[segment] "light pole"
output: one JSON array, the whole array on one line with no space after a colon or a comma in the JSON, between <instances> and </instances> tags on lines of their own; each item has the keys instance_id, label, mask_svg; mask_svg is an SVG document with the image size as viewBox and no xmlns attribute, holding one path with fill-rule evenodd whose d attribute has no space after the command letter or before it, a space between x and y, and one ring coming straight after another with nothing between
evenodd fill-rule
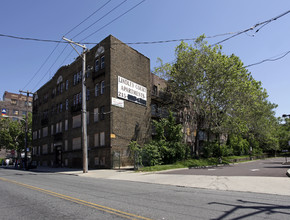
<instances>
[{"instance_id":1,"label":"light pole","mask_svg":"<svg viewBox=\"0 0 290 220\"><path fill-rule=\"evenodd\" d=\"M25 127L25 167L26 171L28 169L27 156L27 146L28 148L27 138L28 122L27 120L28 116L28 112L29 96L30 94L34 95L34 93L27 91L25 91L19 90L20 93L24 93L28 94L26 96L26 118L25 122L26 120Z\"/></svg>"},{"instance_id":2,"label":"light pole","mask_svg":"<svg viewBox=\"0 0 290 220\"><path fill-rule=\"evenodd\" d=\"M77 52L82 59L83 60L82 73L82 141L83 147L82 145L83 153L83 173L87 173L88 171L88 156L87 137L87 125L86 106L86 87L85 83L86 63L86 55L87 49L85 45L81 45L75 42L64 37L62 39L70 43L70 44L76 52ZM79 54L79 53L75 48L73 45L73 44L82 48L83 50L82 54Z\"/></svg>"}]
</instances>

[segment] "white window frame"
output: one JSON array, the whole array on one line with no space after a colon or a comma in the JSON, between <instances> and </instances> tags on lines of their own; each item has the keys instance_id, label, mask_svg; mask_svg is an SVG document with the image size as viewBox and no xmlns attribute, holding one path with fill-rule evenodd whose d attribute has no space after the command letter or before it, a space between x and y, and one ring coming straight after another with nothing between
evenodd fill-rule
<instances>
[{"instance_id":1,"label":"white window frame","mask_svg":"<svg viewBox=\"0 0 290 220\"><path fill-rule=\"evenodd\" d=\"M100 139L99 137L100 141L100 146L103 147L105 146L105 132L101 132L100 135Z\"/></svg>"},{"instance_id":2,"label":"white window frame","mask_svg":"<svg viewBox=\"0 0 290 220\"><path fill-rule=\"evenodd\" d=\"M105 88L105 81L102 81L101 84L101 89L100 93L101 95L104 94Z\"/></svg>"},{"instance_id":3,"label":"white window frame","mask_svg":"<svg viewBox=\"0 0 290 220\"><path fill-rule=\"evenodd\" d=\"M95 62L95 72L99 71L100 67L99 66L99 58L97 58Z\"/></svg>"},{"instance_id":4,"label":"white window frame","mask_svg":"<svg viewBox=\"0 0 290 220\"><path fill-rule=\"evenodd\" d=\"M94 122L98 122L99 120L99 110L100 109L96 108L94 110Z\"/></svg>"},{"instance_id":5,"label":"white window frame","mask_svg":"<svg viewBox=\"0 0 290 220\"><path fill-rule=\"evenodd\" d=\"M101 69L104 69L105 67L105 58L104 54L101 58Z\"/></svg>"},{"instance_id":6,"label":"white window frame","mask_svg":"<svg viewBox=\"0 0 290 220\"><path fill-rule=\"evenodd\" d=\"M98 96L99 94L99 84L98 82L95 86L95 96Z\"/></svg>"},{"instance_id":7,"label":"white window frame","mask_svg":"<svg viewBox=\"0 0 290 220\"><path fill-rule=\"evenodd\" d=\"M99 133L95 133L94 136L94 147L99 147L100 145Z\"/></svg>"}]
</instances>

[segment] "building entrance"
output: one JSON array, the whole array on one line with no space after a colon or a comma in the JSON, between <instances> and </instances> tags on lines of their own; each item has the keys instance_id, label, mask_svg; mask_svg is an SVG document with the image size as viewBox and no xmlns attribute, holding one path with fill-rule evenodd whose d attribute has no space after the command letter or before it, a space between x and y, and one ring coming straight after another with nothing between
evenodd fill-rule
<instances>
[{"instance_id":1,"label":"building entrance","mask_svg":"<svg viewBox=\"0 0 290 220\"><path fill-rule=\"evenodd\" d=\"M62 146L60 145L56 146L55 147L55 166L57 167L61 167L62 165Z\"/></svg>"}]
</instances>

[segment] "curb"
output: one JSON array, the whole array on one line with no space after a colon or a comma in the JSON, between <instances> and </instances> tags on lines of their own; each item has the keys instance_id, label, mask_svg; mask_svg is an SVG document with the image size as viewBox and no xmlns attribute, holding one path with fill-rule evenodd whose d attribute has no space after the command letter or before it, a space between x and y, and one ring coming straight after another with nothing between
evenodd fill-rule
<instances>
[{"instance_id":1,"label":"curb","mask_svg":"<svg viewBox=\"0 0 290 220\"><path fill-rule=\"evenodd\" d=\"M230 164L220 164L216 165L212 165L204 166L198 166L190 167L187 169L204 169L218 167L230 166Z\"/></svg>"}]
</instances>

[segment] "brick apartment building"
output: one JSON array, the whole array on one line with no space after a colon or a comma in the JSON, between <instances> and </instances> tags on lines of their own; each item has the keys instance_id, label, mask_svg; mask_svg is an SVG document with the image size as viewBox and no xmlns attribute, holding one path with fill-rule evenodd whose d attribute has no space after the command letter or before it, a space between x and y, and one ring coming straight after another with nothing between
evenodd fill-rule
<instances>
[{"instance_id":1,"label":"brick apartment building","mask_svg":"<svg viewBox=\"0 0 290 220\"><path fill-rule=\"evenodd\" d=\"M0 100L1 117L7 117L7 116L13 120L18 121L22 119L22 118L26 116L26 112L32 112L32 97L28 97L28 103L27 100L27 96L20 94L13 93L5 91L3 95L3 99L1 102ZM14 151L10 152L12 151L1 150L0 153L0 158L10 157L14 157L15 156L15 152Z\"/></svg>"},{"instance_id":2,"label":"brick apartment building","mask_svg":"<svg viewBox=\"0 0 290 220\"><path fill-rule=\"evenodd\" d=\"M86 87L88 146L88 158L89 168L108 168L130 165L128 146L132 139L142 144L151 139L151 100L158 100L158 89L165 83L150 73L150 60L142 54L110 35L87 53ZM33 145L32 158L42 166L82 167L81 120L81 83L82 59L78 58L69 65L61 67L49 82L42 86L34 97L33 106Z\"/></svg>"}]
</instances>

